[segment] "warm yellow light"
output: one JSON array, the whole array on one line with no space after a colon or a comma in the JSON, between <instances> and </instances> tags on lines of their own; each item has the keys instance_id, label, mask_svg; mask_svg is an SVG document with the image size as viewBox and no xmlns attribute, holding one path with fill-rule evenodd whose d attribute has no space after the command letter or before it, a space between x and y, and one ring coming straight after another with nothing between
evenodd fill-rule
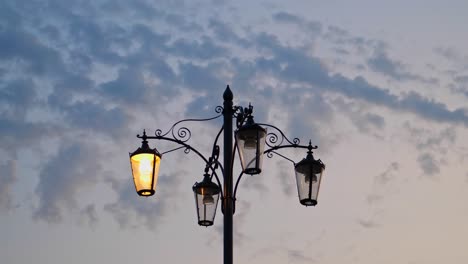
<instances>
[{"instance_id":1,"label":"warm yellow light","mask_svg":"<svg viewBox=\"0 0 468 264\"><path fill-rule=\"evenodd\" d=\"M139 194L145 196L153 195L157 182L160 160L160 157L151 153L141 153L135 155L131 157L131 162L134 180L136 189Z\"/></svg>"},{"instance_id":2,"label":"warm yellow light","mask_svg":"<svg viewBox=\"0 0 468 264\"><path fill-rule=\"evenodd\" d=\"M137 156L141 156L145 155L150 157L142 157L139 161L139 166L138 164L140 175L140 180L141 180L143 184L151 184L152 173L153 167L153 157L154 155L145 154L137 155Z\"/></svg>"}]
</instances>

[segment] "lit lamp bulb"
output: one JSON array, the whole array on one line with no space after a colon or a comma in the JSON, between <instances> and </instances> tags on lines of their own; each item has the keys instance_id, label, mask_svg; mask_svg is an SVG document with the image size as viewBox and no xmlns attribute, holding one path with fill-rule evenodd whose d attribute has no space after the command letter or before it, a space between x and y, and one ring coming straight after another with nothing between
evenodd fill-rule
<instances>
[{"instance_id":1,"label":"lit lamp bulb","mask_svg":"<svg viewBox=\"0 0 468 264\"><path fill-rule=\"evenodd\" d=\"M152 172L152 159L146 158L142 158L139 165L139 170L141 178L141 181L145 183L149 183L151 182Z\"/></svg>"},{"instance_id":2,"label":"lit lamp bulb","mask_svg":"<svg viewBox=\"0 0 468 264\"><path fill-rule=\"evenodd\" d=\"M212 195L204 195L203 198L202 203L205 205L214 204L214 199Z\"/></svg>"}]
</instances>

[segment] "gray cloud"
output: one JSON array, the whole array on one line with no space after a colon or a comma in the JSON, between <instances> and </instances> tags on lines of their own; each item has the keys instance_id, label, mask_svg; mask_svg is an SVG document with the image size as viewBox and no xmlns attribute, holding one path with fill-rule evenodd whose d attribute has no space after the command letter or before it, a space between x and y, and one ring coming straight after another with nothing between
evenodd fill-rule
<instances>
[{"instance_id":1,"label":"gray cloud","mask_svg":"<svg viewBox=\"0 0 468 264\"><path fill-rule=\"evenodd\" d=\"M439 55L450 61L459 61L461 57L462 59L463 57L461 53L460 55L460 52L453 48L449 47L436 47L435 49L434 47L434 52Z\"/></svg>"},{"instance_id":2,"label":"gray cloud","mask_svg":"<svg viewBox=\"0 0 468 264\"><path fill-rule=\"evenodd\" d=\"M60 54L55 50L48 47L39 41L39 39L31 34L21 30L4 29L6 30L0 30L0 58L4 61L11 63L16 60L24 63L24 68L27 72L38 75L47 74L59 74L63 73L64 66Z\"/></svg>"},{"instance_id":3,"label":"gray cloud","mask_svg":"<svg viewBox=\"0 0 468 264\"><path fill-rule=\"evenodd\" d=\"M3 117L8 117L12 119L24 119L27 112L37 101L36 97L37 97L36 91L34 89L34 84L31 79L16 79L11 81L0 84L0 101L2 105L0 107L0 112Z\"/></svg>"},{"instance_id":4,"label":"gray cloud","mask_svg":"<svg viewBox=\"0 0 468 264\"><path fill-rule=\"evenodd\" d=\"M143 73L143 69L133 68L120 69L117 79L104 83L100 87L102 94L109 98L122 102L122 101L131 105L135 105L147 99L150 92L151 87L145 83Z\"/></svg>"},{"instance_id":5,"label":"gray cloud","mask_svg":"<svg viewBox=\"0 0 468 264\"><path fill-rule=\"evenodd\" d=\"M453 83L449 84L449 88L455 93L463 94L464 96L468 97L468 75L458 75L453 78Z\"/></svg>"},{"instance_id":6,"label":"gray cloud","mask_svg":"<svg viewBox=\"0 0 468 264\"><path fill-rule=\"evenodd\" d=\"M292 196L296 194L296 189L294 177L289 177L294 167L293 164L283 160L278 160L277 165L279 169L278 173L276 173L277 177L279 178L283 193L287 196L291 197ZM273 158L282 159L279 157L275 157Z\"/></svg>"},{"instance_id":7,"label":"gray cloud","mask_svg":"<svg viewBox=\"0 0 468 264\"><path fill-rule=\"evenodd\" d=\"M229 43L237 45L244 48L250 48L252 44L249 40L240 36L234 30L230 25L220 20L216 19L210 19L209 23L209 27L213 32L215 37L218 41L222 41L224 43Z\"/></svg>"},{"instance_id":8,"label":"gray cloud","mask_svg":"<svg viewBox=\"0 0 468 264\"><path fill-rule=\"evenodd\" d=\"M395 79L401 81L409 80L413 80L420 81L425 83L438 84L439 82L437 79L433 78L426 79L421 76L411 73L407 70L407 66L401 62L396 60L391 59L388 55L386 50L379 46L379 47L375 49L373 55L366 61L370 69L376 72L378 72Z\"/></svg>"},{"instance_id":9,"label":"gray cloud","mask_svg":"<svg viewBox=\"0 0 468 264\"><path fill-rule=\"evenodd\" d=\"M439 130L435 129L429 129L418 127L416 127L409 122L405 122L402 127L409 133L410 141L421 153L425 152L441 154L444 154L453 149L454 146L456 146L457 136L456 129L453 125Z\"/></svg>"},{"instance_id":10,"label":"gray cloud","mask_svg":"<svg viewBox=\"0 0 468 264\"><path fill-rule=\"evenodd\" d=\"M354 102L347 102L342 98L338 98L332 101L333 106L338 108L343 115L347 115L358 130L363 133L374 133L378 130L384 129L385 125L385 118L379 114L373 113L369 110L362 104Z\"/></svg>"},{"instance_id":11,"label":"gray cloud","mask_svg":"<svg viewBox=\"0 0 468 264\"><path fill-rule=\"evenodd\" d=\"M180 74L184 84L190 87L195 90L202 91L212 91L218 89L224 89L227 85L220 79L220 75L217 74L222 67L218 63L213 64L209 64L206 66L199 66L192 63L185 63L180 65Z\"/></svg>"},{"instance_id":12,"label":"gray cloud","mask_svg":"<svg viewBox=\"0 0 468 264\"><path fill-rule=\"evenodd\" d=\"M36 193L39 199L37 208L34 213L34 218L52 223L60 223L63 219L64 211L73 211L78 208L78 202L76 198L78 191L83 189L96 183L101 170L97 157L96 148L88 145L84 142L75 142L70 144L64 143L54 157L49 160L41 170L39 176L39 182L36 189Z\"/></svg>"},{"instance_id":13,"label":"gray cloud","mask_svg":"<svg viewBox=\"0 0 468 264\"><path fill-rule=\"evenodd\" d=\"M296 263L314 263L317 261L313 258L309 257L303 252L302 251L289 249L287 251L289 262Z\"/></svg>"},{"instance_id":14,"label":"gray cloud","mask_svg":"<svg viewBox=\"0 0 468 264\"><path fill-rule=\"evenodd\" d=\"M93 227L96 226L98 222L98 218L97 214L96 207L94 204L90 204L81 209L80 212L81 217L89 226Z\"/></svg>"},{"instance_id":15,"label":"gray cloud","mask_svg":"<svg viewBox=\"0 0 468 264\"><path fill-rule=\"evenodd\" d=\"M395 176L395 174L394 173L399 170L399 163L395 162L394 162L392 163L391 163L387 169L387 170L375 177L375 183L379 185L384 185L392 181Z\"/></svg>"},{"instance_id":16,"label":"gray cloud","mask_svg":"<svg viewBox=\"0 0 468 264\"><path fill-rule=\"evenodd\" d=\"M440 171L439 164L435 159L432 154L428 153L424 153L420 155L419 155L417 160L419 164L425 175L430 176L432 176L439 173Z\"/></svg>"},{"instance_id":17,"label":"gray cloud","mask_svg":"<svg viewBox=\"0 0 468 264\"><path fill-rule=\"evenodd\" d=\"M359 217L356 221L359 226L366 229L371 229L380 227L379 220L378 216L383 212L383 204L386 198L390 197L390 194L395 191L395 184L399 181L397 173L401 165L397 162L391 162L388 166L383 172L373 177L372 189L371 192L367 195L365 200L369 206L369 210L366 216Z\"/></svg>"},{"instance_id":18,"label":"gray cloud","mask_svg":"<svg viewBox=\"0 0 468 264\"><path fill-rule=\"evenodd\" d=\"M8 211L14 208L13 195L13 185L17 182L16 163L14 160L10 160L1 164L0 165L0 211Z\"/></svg>"},{"instance_id":19,"label":"gray cloud","mask_svg":"<svg viewBox=\"0 0 468 264\"><path fill-rule=\"evenodd\" d=\"M385 51L376 51L367 61L370 68L375 71L380 72L384 74L399 80L408 78L409 77L404 71L404 66L401 62L390 59Z\"/></svg>"},{"instance_id":20,"label":"gray cloud","mask_svg":"<svg viewBox=\"0 0 468 264\"><path fill-rule=\"evenodd\" d=\"M308 21L305 19L299 16L286 12L278 12L273 15L273 19L275 22L282 23L294 24L300 26L304 31L315 34L320 34L322 31L322 25L320 22L314 21Z\"/></svg>"},{"instance_id":21,"label":"gray cloud","mask_svg":"<svg viewBox=\"0 0 468 264\"><path fill-rule=\"evenodd\" d=\"M375 228L379 226L379 225L371 220L365 220L359 219L358 221L359 225L363 227L368 229L371 228Z\"/></svg>"},{"instance_id":22,"label":"gray cloud","mask_svg":"<svg viewBox=\"0 0 468 264\"><path fill-rule=\"evenodd\" d=\"M0 140L1 148L5 150L13 156L15 156L17 152L20 148L28 148L30 149L39 144L44 138L56 135L58 131L55 129L55 125L51 124L47 124L43 122L28 122L20 119L16 119L2 118L0 115L0 133L1 135Z\"/></svg>"},{"instance_id":23,"label":"gray cloud","mask_svg":"<svg viewBox=\"0 0 468 264\"><path fill-rule=\"evenodd\" d=\"M117 194L117 200L107 204L103 207L105 211L112 215L122 229L130 228L134 228L142 225L149 229L154 231L157 227L157 223L163 221L163 217L167 210L169 203L175 204L174 203L178 196L178 187L180 184L181 171L170 177L163 174L159 175L158 181L158 185L164 185L164 188L160 188L157 190L155 195L163 197L165 199L149 199L138 196L132 183L127 180L121 181L114 178L106 178L105 180L110 183L112 188Z\"/></svg>"},{"instance_id":24,"label":"gray cloud","mask_svg":"<svg viewBox=\"0 0 468 264\"><path fill-rule=\"evenodd\" d=\"M341 48L347 47L352 50L356 51L358 54L362 55L367 54L369 50L372 50L376 48L384 48L387 46L384 42L372 39L368 39L363 37L358 36L354 36L345 29L343 28L332 25L328 25L322 37Z\"/></svg>"},{"instance_id":25,"label":"gray cloud","mask_svg":"<svg viewBox=\"0 0 468 264\"><path fill-rule=\"evenodd\" d=\"M168 49L172 54L180 56L189 59L193 59L208 60L222 56L229 56L229 50L213 42L213 40L207 36L203 36L200 41L191 40L183 39L178 39L173 42Z\"/></svg>"},{"instance_id":26,"label":"gray cloud","mask_svg":"<svg viewBox=\"0 0 468 264\"><path fill-rule=\"evenodd\" d=\"M307 55L306 51L299 48L288 47L281 44L275 36L261 33L256 37L256 44L263 49L265 49L273 54L272 59L263 59L258 62L256 66L257 70L267 71L274 76L279 76L285 81L304 83L312 87L303 89L304 92L310 92L313 90L319 90L323 92L333 92L345 95L350 98L363 100L373 104L385 106L394 110L411 112L427 119L439 122L443 122L458 123L468 127L468 110L464 108L460 108L450 111L445 104L424 97L420 94L413 91L404 93L399 96L393 94L387 89L383 89L371 84L361 76L351 79L339 74L331 74L323 64L320 59Z\"/></svg>"},{"instance_id":27,"label":"gray cloud","mask_svg":"<svg viewBox=\"0 0 468 264\"><path fill-rule=\"evenodd\" d=\"M276 34L238 27L219 19L208 19L205 24L194 23L197 19L166 12L163 7L155 7L147 1L86 2L72 8L62 1L49 1L47 6L42 2L6 1L0 4L0 77L0 97L1 105L0 128L2 148L12 149L40 147L41 139L58 135L57 141L62 142L65 131L92 132L101 135L126 131L131 123L132 107L147 107L164 98L169 101L190 87L197 94L185 111L192 114L203 113L207 106L215 106L227 82L232 81L237 92L260 99L255 106L263 110L256 115L257 121L265 120L273 107L280 107L294 118L289 119L292 134L311 137L319 144L324 140L326 133L320 130L332 121L336 110L326 95L331 93L397 111L409 112L432 121L468 125L467 109L450 110L445 104L412 92L395 95L388 89L370 83L363 77L350 78L329 70L322 59L311 54L307 48L285 45ZM60 222L65 212L80 207L75 198L77 191L96 182L96 172L101 168L91 152L94 139L61 146L56 156L44 158L47 162L39 172L39 183L36 190L40 202L34 213L35 218L51 222ZM153 228L154 218L164 210L164 204L142 203L128 184L119 183L114 189L118 195L118 202L107 204L105 210L115 217L121 226L132 226L135 222L131 214L144 214L143 224ZM353 36L343 29L332 26L325 28L320 24L286 12L273 14L273 22L299 25L300 31L314 32L336 44L343 43L342 49L371 49L383 44L376 41ZM353 118L357 127L370 130L384 128L386 119L376 113L357 110ZM386 53L373 56L374 69L397 76L403 64L390 58ZM97 209L91 204L79 211L91 222L97 221ZM196 36L176 34L173 30L196 32ZM34 78L16 78L19 73L30 73ZM19 70L7 67L13 61L18 62ZM100 76L99 67L103 68L102 72L111 76ZM256 188L263 189L262 182L257 182ZM237 54L239 50L247 51L242 56Z\"/></svg>"}]
</instances>

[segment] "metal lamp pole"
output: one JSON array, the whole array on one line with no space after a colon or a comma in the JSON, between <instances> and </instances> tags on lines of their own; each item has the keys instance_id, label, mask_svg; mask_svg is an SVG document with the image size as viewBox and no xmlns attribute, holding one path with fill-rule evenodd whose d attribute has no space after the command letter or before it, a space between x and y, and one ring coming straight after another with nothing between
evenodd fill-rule
<instances>
[{"instance_id":1,"label":"metal lamp pole","mask_svg":"<svg viewBox=\"0 0 468 264\"><path fill-rule=\"evenodd\" d=\"M224 264L233 264L233 220L234 208L233 185L232 154L233 156L233 126L232 122L233 110L233 94L228 85L223 95L224 102L223 106L224 146L224 195L223 199L224 215Z\"/></svg>"}]
</instances>

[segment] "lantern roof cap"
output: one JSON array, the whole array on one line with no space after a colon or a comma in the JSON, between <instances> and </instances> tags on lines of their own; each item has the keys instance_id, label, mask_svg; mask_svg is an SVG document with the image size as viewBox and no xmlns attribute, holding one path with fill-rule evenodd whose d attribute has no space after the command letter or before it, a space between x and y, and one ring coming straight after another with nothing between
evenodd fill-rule
<instances>
[{"instance_id":1,"label":"lantern roof cap","mask_svg":"<svg viewBox=\"0 0 468 264\"><path fill-rule=\"evenodd\" d=\"M266 132L266 129L261 126L254 121L253 116L249 115L251 116L248 116L246 123L237 129L237 132L241 131L252 130L260 130Z\"/></svg>"},{"instance_id":2,"label":"lantern roof cap","mask_svg":"<svg viewBox=\"0 0 468 264\"><path fill-rule=\"evenodd\" d=\"M163 156L158 152L156 148L153 149L149 147L145 130L143 132L143 136L140 138L144 139L142 141L142 146L140 147L132 153L130 153L130 157L134 156L138 154L153 154L159 157Z\"/></svg>"},{"instance_id":3,"label":"lantern roof cap","mask_svg":"<svg viewBox=\"0 0 468 264\"><path fill-rule=\"evenodd\" d=\"M316 160L315 160L311 151L308 151L308 153L306 157L299 162L295 164L295 169L298 170L309 167L309 166L313 168L313 172L315 173L319 173L325 169L325 165L320 159Z\"/></svg>"},{"instance_id":4,"label":"lantern roof cap","mask_svg":"<svg viewBox=\"0 0 468 264\"><path fill-rule=\"evenodd\" d=\"M205 172L203 180L200 182L196 182L193 186L192 188L194 192L198 194L215 195L220 193L220 189L218 185L216 183L212 182L209 174ZM204 190L202 193L202 189Z\"/></svg>"}]
</instances>

